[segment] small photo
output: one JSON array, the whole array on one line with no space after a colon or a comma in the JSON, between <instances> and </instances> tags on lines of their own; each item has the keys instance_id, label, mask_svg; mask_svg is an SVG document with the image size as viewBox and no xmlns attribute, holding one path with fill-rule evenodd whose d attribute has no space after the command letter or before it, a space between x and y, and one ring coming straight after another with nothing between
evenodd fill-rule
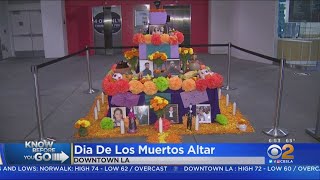
<instances>
[{"instance_id":1,"label":"small photo","mask_svg":"<svg viewBox=\"0 0 320 180\"><path fill-rule=\"evenodd\" d=\"M196 117L199 121L199 123L211 123L211 108L210 104L200 104L196 105Z\"/></svg>"},{"instance_id":2,"label":"small photo","mask_svg":"<svg viewBox=\"0 0 320 180\"><path fill-rule=\"evenodd\" d=\"M164 25L149 25L149 34L162 34L167 33L167 27Z\"/></svg>"},{"instance_id":3,"label":"small photo","mask_svg":"<svg viewBox=\"0 0 320 180\"><path fill-rule=\"evenodd\" d=\"M178 59L169 59L166 61L166 65L167 73L173 75L179 75L180 73L181 68L180 64L180 60Z\"/></svg>"},{"instance_id":4,"label":"small photo","mask_svg":"<svg viewBox=\"0 0 320 180\"><path fill-rule=\"evenodd\" d=\"M134 106L134 113L139 122L139 125L149 125L149 106Z\"/></svg>"},{"instance_id":5,"label":"small photo","mask_svg":"<svg viewBox=\"0 0 320 180\"><path fill-rule=\"evenodd\" d=\"M179 123L178 108L178 104L168 104L166 108L165 109L164 117L169 120L170 120L171 123Z\"/></svg>"},{"instance_id":6,"label":"small photo","mask_svg":"<svg viewBox=\"0 0 320 180\"><path fill-rule=\"evenodd\" d=\"M148 60L139 60L139 69L141 74L142 72L142 76L146 76L148 75L153 76L153 62L152 62Z\"/></svg>"},{"instance_id":7,"label":"small photo","mask_svg":"<svg viewBox=\"0 0 320 180\"><path fill-rule=\"evenodd\" d=\"M126 116L126 107L111 107L111 118L113 119L115 127L116 126L120 126L121 119L122 120L124 120Z\"/></svg>"}]
</instances>

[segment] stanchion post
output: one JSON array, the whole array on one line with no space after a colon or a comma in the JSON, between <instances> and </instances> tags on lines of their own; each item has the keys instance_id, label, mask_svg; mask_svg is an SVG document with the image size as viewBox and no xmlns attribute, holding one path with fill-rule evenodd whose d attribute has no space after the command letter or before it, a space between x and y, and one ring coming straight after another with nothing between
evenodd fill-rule
<instances>
[{"instance_id":1,"label":"stanchion post","mask_svg":"<svg viewBox=\"0 0 320 180\"><path fill-rule=\"evenodd\" d=\"M39 89L38 78L38 68L36 66L32 66L31 69L31 70L33 74L34 81L35 97L36 112L37 122L38 129L39 135L39 140L43 140L44 138L44 134L42 122L42 115L40 99Z\"/></svg>"},{"instance_id":2,"label":"stanchion post","mask_svg":"<svg viewBox=\"0 0 320 180\"><path fill-rule=\"evenodd\" d=\"M99 91L97 90L92 88L92 84L91 73L90 60L89 49L87 45L86 47L86 57L87 69L88 83L89 89L85 91L85 93L92 94L96 93L97 92Z\"/></svg>"},{"instance_id":3,"label":"stanchion post","mask_svg":"<svg viewBox=\"0 0 320 180\"><path fill-rule=\"evenodd\" d=\"M228 46L228 56L227 71L227 85L221 88L224 90L234 90L237 88L231 88L230 85L230 77L231 61L231 44L229 41Z\"/></svg>"},{"instance_id":4,"label":"stanchion post","mask_svg":"<svg viewBox=\"0 0 320 180\"><path fill-rule=\"evenodd\" d=\"M280 64L279 74L278 87L276 101L276 108L274 118L273 128L264 129L263 132L268 135L274 137L284 137L288 135L288 131L285 129L283 129L279 128L280 114L281 108L282 94L283 90L284 72L284 68L285 60L283 59L281 59Z\"/></svg>"},{"instance_id":5,"label":"stanchion post","mask_svg":"<svg viewBox=\"0 0 320 180\"><path fill-rule=\"evenodd\" d=\"M310 128L306 129L306 133L307 133L311 136L315 138L316 140L320 141L320 95L319 97L318 107L317 118L316 127L314 128Z\"/></svg>"}]
</instances>

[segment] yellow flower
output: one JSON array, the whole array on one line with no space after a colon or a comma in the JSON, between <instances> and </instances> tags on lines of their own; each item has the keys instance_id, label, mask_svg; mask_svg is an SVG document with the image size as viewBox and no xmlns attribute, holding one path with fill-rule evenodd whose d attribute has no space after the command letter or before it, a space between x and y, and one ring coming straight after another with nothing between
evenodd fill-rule
<instances>
[{"instance_id":1,"label":"yellow flower","mask_svg":"<svg viewBox=\"0 0 320 180\"><path fill-rule=\"evenodd\" d=\"M178 48L179 54L181 53L181 47Z\"/></svg>"},{"instance_id":2,"label":"yellow flower","mask_svg":"<svg viewBox=\"0 0 320 180\"><path fill-rule=\"evenodd\" d=\"M149 59L152 60L153 60L153 55L150 55Z\"/></svg>"},{"instance_id":3,"label":"yellow flower","mask_svg":"<svg viewBox=\"0 0 320 180\"><path fill-rule=\"evenodd\" d=\"M168 100L164 100L164 103L167 104L169 103Z\"/></svg>"},{"instance_id":4,"label":"yellow flower","mask_svg":"<svg viewBox=\"0 0 320 180\"><path fill-rule=\"evenodd\" d=\"M157 102L160 104L162 104L163 103L163 99L161 99Z\"/></svg>"},{"instance_id":5,"label":"yellow flower","mask_svg":"<svg viewBox=\"0 0 320 180\"><path fill-rule=\"evenodd\" d=\"M183 52L184 54L188 54L188 50L184 50Z\"/></svg>"},{"instance_id":6,"label":"yellow flower","mask_svg":"<svg viewBox=\"0 0 320 180\"><path fill-rule=\"evenodd\" d=\"M192 54L194 53L192 48L189 49L189 54L193 55Z\"/></svg>"}]
</instances>

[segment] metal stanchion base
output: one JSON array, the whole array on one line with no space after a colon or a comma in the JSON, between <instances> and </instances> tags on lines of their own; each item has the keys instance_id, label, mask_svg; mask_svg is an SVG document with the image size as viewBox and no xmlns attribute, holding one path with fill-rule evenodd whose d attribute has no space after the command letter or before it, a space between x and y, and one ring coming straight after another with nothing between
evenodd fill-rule
<instances>
[{"instance_id":1,"label":"metal stanchion base","mask_svg":"<svg viewBox=\"0 0 320 180\"><path fill-rule=\"evenodd\" d=\"M320 136L317 136L315 132L315 129L313 128L308 128L307 130L306 128L306 133L313 137L314 138L318 141L320 141Z\"/></svg>"},{"instance_id":2,"label":"metal stanchion base","mask_svg":"<svg viewBox=\"0 0 320 180\"><path fill-rule=\"evenodd\" d=\"M100 91L96 89L89 89L83 92L89 94L94 94Z\"/></svg>"},{"instance_id":3,"label":"metal stanchion base","mask_svg":"<svg viewBox=\"0 0 320 180\"><path fill-rule=\"evenodd\" d=\"M226 91L231 90L236 90L237 88L232 87L228 86L224 86L220 89L224 90L228 90Z\"/></svg>"},{"instance_id":4,"label":"metal stanchion base","mask_svg":"<svg viewBox=\"0 0 320 180\"><path fill-rule=\"evenodd\" d=\"M274 137L284 137L288 135L288 131L286 129L274 128L267 128L269 129L264 129L263 132L268 135Z\"/></svg>"}]
</instances>

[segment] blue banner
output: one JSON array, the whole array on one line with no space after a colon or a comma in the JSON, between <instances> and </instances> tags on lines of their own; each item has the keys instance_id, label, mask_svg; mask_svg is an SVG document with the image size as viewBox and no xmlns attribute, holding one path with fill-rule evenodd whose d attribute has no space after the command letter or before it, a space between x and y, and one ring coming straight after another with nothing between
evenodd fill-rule
<instances>
[{"instance_id":1,"label":"blue banner","mask_svg":"<svg viewBox=\"0 0 320 180\"><path fill-rule=\"evenodd\" d=\"M62 178L74 179L103 178L118 178L160 179L164 179L163 174L167 177L178 179L228 178L237 179L315 179L320 179L320 155L319 157L320 144L218 144L118 144L96 143L76 143L72 144L43 141L36 142L32 141L28 141L24 143L0 144L0 178L30 178L34 179L41 178L51 179Z\"/></svg>"}]
</instances>

